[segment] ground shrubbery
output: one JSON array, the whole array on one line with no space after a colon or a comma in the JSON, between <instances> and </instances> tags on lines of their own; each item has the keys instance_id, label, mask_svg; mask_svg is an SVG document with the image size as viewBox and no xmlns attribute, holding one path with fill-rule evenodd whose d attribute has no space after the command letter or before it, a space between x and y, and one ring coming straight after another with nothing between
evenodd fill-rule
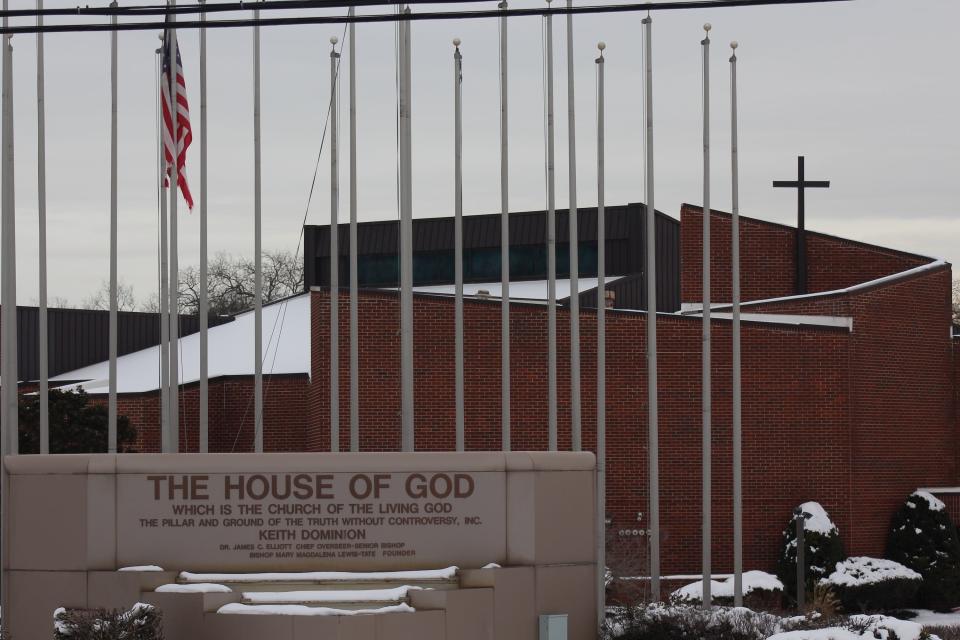
<instances>
[{"instance_id":1,"label":"ground shrubbery","mask_svg":"<svg viewBox=\"0 0 960 640\"><path fill-rule=\"evenodd\" d=\"M807 592L812 592L816 583L831 573L838 562L844 559L845 555L838 528L834 525L821 505L816 502L808 502L801 505L799 509L812 515L805 523L804 545L805 549L805 580ZM796 602L797 566L797 552L796 525L798 516L794 515L783 532L784 550L777 565L777 575L784 585L788 598L792 601Z\"/></svg>"},{"instance_id":2,"label":"ground shrubbery","mask_svg":"<svg viewBox=\"0 0 960 640\"><path fill-rule=\"evenodd\" d=\"M164 640L163 630L160 612L152 606L138 603L130 611L86 610L76 610L58 609L54 615L54 640Z\"/></svg>"},{"instance_id":3,"label":"ground shrubbery","mask_svg":"<svg viewBox=\"0 0 960 640\"><path fill-rule=\"evenodd\" d=\"M960 540L943 503L927 492L916 492L910 496L893 517L887 550L887 556L920 574L923 579L918 598L920 606L938 611L948 611L960 604Z\"/></svg>"},{"instance_id":4,"label":"ground shrubbery","mask_svg":"<svg viewBox=\"0 0 960 640\"><path fill-rule=\"evenodd\" d=\"M819 583L832 589L840 600L846 612L888 611L908 606L915 602L916 595L922 584L922 578L920 574L892 560L863 557L851 557L837 564L835 570Z\"/></svg>"},{"instance_id":5,"label":"ground shrubbery","mask_svg":"<svg viewBox=\"0 0 960 640\"><path fill-rule=\"evenodd\" d=\"M106 452L108 448L108 409L106 404L91 402L87 393L81 388L74 392L51 389L49 395L50 454ZM21 395L19 399L19 444L21 453L40 453L40 416L39 395ZM118 449L130 453L138 433L126 416L117 416Z\"/></svg>"},{"instance_id":6,"label":"ground shrubbery","mask_svg":"<svg viewBox=\"0 0 960 640\"><path fill-rule=\"evenodd\" d=\"M763 611L779 608L783 595L783 584L773 575L760 571L745 571L742 577L743 603L748 609ZM722 606L732 606L734 602L734 580L733 575L719 581L711 581L711 603ZM674 591L669 600L675 604L701 604L703 597L703 581L697 581Z\"/></svg>"}]
</instances>

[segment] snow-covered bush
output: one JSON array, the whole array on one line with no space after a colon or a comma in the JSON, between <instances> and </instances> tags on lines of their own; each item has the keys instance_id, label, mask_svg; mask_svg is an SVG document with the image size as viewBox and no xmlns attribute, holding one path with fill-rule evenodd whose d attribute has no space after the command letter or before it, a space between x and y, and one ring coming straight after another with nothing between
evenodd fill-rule
<instances>
[{"instance_id":1,"label":"snow-covered bush","mask_svg":"<svg viewBox=\"0 0 960 640\"><path fill-rule=\"evenodd\" d=\"M154 606L138 603L129 611L118 610L108 611L103 609L95 610L69 610L61 608L54 611L54 640L164 640L160 613Z\"/></svg>"},{"instance_id":2,"label":"snow-covered bush","mask_svg":"<svg viewBox=\"0 0 960 640\"><path fill-rule=\"evenodd\" d=\"M800 629L779 633L768 638L768 640L925 640L940 640L935 636L927 633L920 624L886 616L855 615L834 626L817 629Z\"/></svg>"},{"instance_id":3,"label":"snow-covered bush","mask_svg":"<svg viewBox=\"0 0 960 640\"><path fill-rule=\"evenodd\" d=\"M774 575L761 571L744 571L742 585L744 600L744 605L748 608L756 610L768 609L776 605L781 601L784 589L782 582ZM711 580L711 597L712 603L730 607L734 602L734 578L731 576L720 581ZM685 586L678 589L671 594L670 601L679 604L698 604L702 602L703 596L703 580Z\"/></svg>"},{"instance_id":4,"label":"snow-covered bush","mask_svg":"<svg viewBox=\"0 0 960 640\"><path fill-rule=\"evenodd\" d=\"M842 602L845 611L887 611L912 605L923 580L920 574L895 561L865 557L851 557L837 564L835 570L820 582L832 588Z\"/></svg>"},{"instance_id":5,"label":"snow-covered bush","mask_svg":"<svg viewBox=\"0 0 960 640\"><path fill-rule=\"evenodd\" d=\"M609 621L603 637L611 640L764 640L782 629L782 621L778 616L762 613L756 613L747 609L716 608L705 610L698 606L653 604L623 610L618 616Z\"/></svg>"},{"instance_id":6,"label":"snow-covered bush","mask_svg":"<svg viewBox=\"0 0 960 640\"><path fill-rule=\"evenodd\" d=\"M888 540L887 556L920 574L923 579L919 592L919 602L921 606L940 611L947 611L960 604L960 539L943 503L928 492L919 491L912 494L894 515Z\"/></svg>"},{"instance_id":7,"label":"snow-covered bush","mask_svg":"<svg viewBox=\"0 0 960 640\"><path fill-rule=\"evenodd\" d=\"M838 528L830 519L827 513L819 503L810 501L800 505L801 512L811 515L804 523L805 569L805 582L807 591L811 591L816 583L831 573L837 564L845 558L843 547ZM797 555L796 522L798 516L793 516L783 532L784 549L778 562L777 575L785 586L788 595L792 600L796 600L797 568Z\"/></svg>"}]
</instances>

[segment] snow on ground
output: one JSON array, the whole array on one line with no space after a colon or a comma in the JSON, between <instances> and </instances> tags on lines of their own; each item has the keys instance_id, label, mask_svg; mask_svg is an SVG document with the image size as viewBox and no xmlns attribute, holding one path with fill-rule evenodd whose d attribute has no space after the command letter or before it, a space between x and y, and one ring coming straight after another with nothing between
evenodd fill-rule
<instances>
[{"instance_id":1,"label":"snow on ground","mask_svg":"<svg viewBox=\"0 0 960 640\"><path fill-rule=\"evenodd\" d=\"M956 611L948 613L943 613L922 609L912 610L917 616L911 620L914 622L925 626L940 626L951 627L955 626L960 627L960 611Z\"/></svg>"},{"instance_id":2,"label":"snow on ground","mask_svg":"<svg viewBox=\"0 0 960 640\"><path fill-rule=\"evenodd\" d=\"M922 576L918 573L901 564L891 560L866 557L851 557L836 564L836 569L820 583L848 587L860 586L893 579L922 580Z\"/></svg>"},{"instance_id":3,"label":"snow on ground","mask_svg":"<svg viewBox=\"0 0 960 640\"><path fill-rule=\"evenodd\" d=\"M818 502L811 501L800 504L800 508L804 513L809 513L811 517L805 521L804 525L805 531L820 533L826 535L838 532L836 525L832 522L824 509Z\"/></svg>"},{"instance_id":4,"label":"snow on ground","mask_svg":"<svg viewBox=\"0 0 960 640\"><path fill-rule=\"evenodd\" d=\"M337 609L324 607L312 607L301 605L249 605L238 603L231 603L223 606L218 610L218 614L265 615L312 616L349 616L394 613L414 613L414 609L408 605L402 604L374 609L354 610Z\"/></svg>"},{"instance_id":5,"label":"snow on ground","mask_svg":"<svg viewBox=\"0 0 960 640\"><path fill-rule=\"evenodd\" d=\"M209 583L246 583L296 581L303 582L359 582L382 581L411 581L450 580L456 576L458 567L449 567L444 569L386 572L312 572L290 573L201 573L181 572L180 579L185 582L192 583L200 582Z\"/></svg>"},{"instance_id":6,"label":"snow on ground","mask_svg":"<svg viewBox=\"0 0 960 640\"><path fill-rule=\"evenodd\" d=\"M878 615L874 616L856 615L849 618L856 628L852 629L846 629L835 627L813 630L790 631L773 635L767 640L889 640L894 637L900 640L919 640L923 629L923 625L909 621L903 621L893 617ZM863 630L855 630L861 626Z\"/></svg>"},{"instance_id":7,"label":"snow on ground","mask_svg":"<svg viewBox=\"0 0 960 640\"><path fill-rule=\"evenodd\" d=\"M410 591L419 591L423 588L412 586L404 586L392 589L354 590L332 591L289 591L267 592L244 592L241 597L250 604L270 604L295 602L315 604L320 603L373 602L395 602L405 599Z\"/></svg>"},{"instance_id":8,"label":"snow on ground","mask_svg":"<svg viewBox=\"0 0 960 640\"><path fill-rule=\"evenodd\" d=\"M753 571L743 572L743 594L746 595L756 590L783 591L783 584L776 576L762 571ZM685 586L673 592L673 596L682 601L690 601L701 602L703 597L703 580ZM731 576L720 581L710 580L712 598L734 598L734 578Z\"/></svg>"},{"instance_id":9,"label":"snow on ground","mask_svg":"<svg viewBox=\"0 0 960 640\"><path fill-rule=\"evenodd\" d=\"M193 583L191 584L167 584L157 587L154 591L162 593L231 593L232 589L224 585L212 583Z\"/></svg>"},{"instance_id":10,"label":"snow on ground","mask_svg":"<svg viewBox=\"0 0 960 640\"><path fill-rule=\"evenodd\" d=\"M940 500L927 491L919 490L910 495L919 497L927 501L929 508L933 511L940 511L945 509L946 507L945 503Z\"/></svg>"}]
</instances>

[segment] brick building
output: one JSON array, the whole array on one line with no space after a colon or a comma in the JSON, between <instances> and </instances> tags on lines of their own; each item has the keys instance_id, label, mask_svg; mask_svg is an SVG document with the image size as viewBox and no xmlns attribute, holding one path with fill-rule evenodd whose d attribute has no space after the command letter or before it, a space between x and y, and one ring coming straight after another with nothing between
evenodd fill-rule
<instances>
[{"instance_id":1,"label":"brick building","mask_svg":"<svg viewBox=\"0 0 960 640\"><path fill-rule=\"evenodd\" d=\"M780 533L796 504L809 500L821 501L837 523L849 554L882 555L891 512L917 487L946 487L959 484L957 431L960 403L960 336L952 335L950 312L951 266L941 261L808 231L809 295L793 296L796 229L741 217L743 315L744 568L772 570L780 547ZM685 204L680 215L681 297L683 312L658 315L662 554L664 575L696 573L700 562L701 330L700 303L702 209ZM612 557L630 563L643 554L647 485L647 439L645 311L613 309L607 315L607 422L609 539ZM329 290L318 288L284 303L300 320L267 349L265 390L265 448L270 451L324 450L329 444ZM730 215L714 211L711 220L713 298L723 302L713 306L713 490L714 568L720 572L731 570L731 337L729 315ZM396 450L400 448L399 301L396 291L370 289L360 294L360 415L362 451ZM414 299L416 446L420 451L454 449L454 313L452 296L420 293ZM500 449L500 299L473 297L465 302L466 446L473 450ZM546 307L528 300L511 306L512 434L514 449L546 449ZM210 374L210 441L212 451L248 451L253 441L252 380L240 364ZM596 311L581 309L582 406L584 447L595 447ZM155 389L146 383L121 395L120 408L139 429L138 450L158 450L158 401ZM568 309L558 310L559 446L570 447ZM340 304L340 442L349 442L348 304ZM188 373L182 395L182 446L195 451L197 387ZM119 380L124 391L124 372L137 354L121 358ZM243 331L245 316L215 331ZM72 379L98 379L98 372L74 373Z\"/></svg>"}]
</instances>

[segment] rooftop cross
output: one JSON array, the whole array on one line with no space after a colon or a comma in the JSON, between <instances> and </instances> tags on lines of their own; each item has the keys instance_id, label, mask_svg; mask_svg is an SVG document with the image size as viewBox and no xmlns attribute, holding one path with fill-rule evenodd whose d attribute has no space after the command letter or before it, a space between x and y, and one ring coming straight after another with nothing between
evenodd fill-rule
<instances>
[{"instance_id":1,"label":"rooftop cross","mask_svg":"<svg viewBox=\"0 0 960 640\"><path fill-rule=\"evenodd\" d=\"M804 156L798 156L798 179L793 181L773 181L773 187L796 188L798 195L798 224L796 238L796 289L795 293L799 295L807 293L806 243L805 238L805 188L829 188L830 181L811 181L805 179Z\"/></svg>"}]
</instances>

